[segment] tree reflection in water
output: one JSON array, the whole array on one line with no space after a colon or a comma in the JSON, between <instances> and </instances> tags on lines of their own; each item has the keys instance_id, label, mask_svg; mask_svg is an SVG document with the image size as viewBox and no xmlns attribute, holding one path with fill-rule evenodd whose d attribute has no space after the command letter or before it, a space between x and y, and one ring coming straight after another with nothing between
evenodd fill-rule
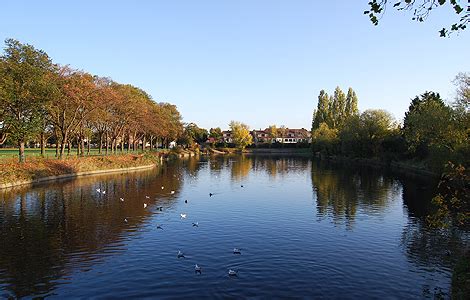
<instances>
[{"instance_id":1,"label":"tree reflection in water","mask_svg":"<svg viewBox=\"0 0 470 300\"><path fill-rule=\"evenodd\" d=\"M144 211L142 204L145 200L150 206L154 204L170 208L176 196L169 194L170 190L179 191L181 184L181 167L163 168L120 175L104 175L59 182L33 188L24 187L11 190L3 190L0 195L0 284L13 294L0 294L0 297L7 296L21 297L31 295L47 295L51 293L58 282L67 278L78 265L81 271L87 271L105 256L96 255L105 250L107 254L121 252L126 246L121 234L127 230L133 231L151 214L148 209ZM96 193L97 188L105 190L106 194ZM144 199L147 194L151 195L150 199ZM124 202L119 201L120 197L125 198ZM125 217L129 223L123 222Z\"/></svg>"},{"instance_id":2,"label":"tree reflection in water","mask_svg":"<svg viewBox=\"0 0 470 300\"><path fill-rule=\"evenodd\" d=\"M297 157L243 155L237 156L204 157L200 159L177 160L162 168L134 173L88 177L29 188L1 191L0 196L0 286L3 290L0 297L46 296L61 292L65 282L77 282L76 273L90 271L87 275L93 279L98 266L106 266L106 257L131 251L134 238L145 236L144 232L154 227L153 220L178 209L176 198L189 192L194 196L190 203L200 197L208 201L196 201L200 213L205 213L205 225L197 231L191 230L185 238L198 238L192 234L209 228L214 206L220 214L231 213L235 223L254 222L269 241L283 247L284 233L290 233L294 236L291 251L311 246L313 250L331 255L332 260L325 259L324 273L308 274L327 285L332 284L329 276L334 275L334 269L349 271L362 268L371 283L384 274L367 269L371 266L397 265L390 278L399 282L404 274L412 279L411 284L422 288L422 295L426 297L439 296L441 292L432 289L448 280L454 257L446 254L446 249L456 255L468 242L468 236L454 229L438 231L428 229L424 223L434 191L426 178L423 183L369 168L344 166ZM227 232L242 239L258 232L240 226L232 231L225 226L218 236L208 231L209 240L214 239L209 247L214 249ZM231 191L222 201L209 199L206 192L211 187L223 192ZM169 242L174 239L171 231L161 230L155 240ZM145 239L148 249L138 249L143 256L156 247L152 240ZM269 220L261 224L254 216L259 213ZM338 282L336 288L347 286L351 278ZM182 290L177 277L172 277L176 290ZM109 273L105 281L113 285L115 278ZM190 188L182 193L184 180L188 180ZM361 265L361 259L368 259L370 254L371 264ZM377 249L369 250L367 243L376 243ZM146 261L133 272L140 275L139 267L147 268ZM155 206L163 206L163 213L151 208ZM216 216L212 223L218 226L221 219ZM359 280L356 292L365 288ZM279 222L285 226L276 230L272 230ZM310 208L313 202L313 215L319 218L318 222L313 218ZM334 264L345 254L340 266ZM106 190L106 194L97 193L96 189ZM124 257L121 263L126 266L128 257ZM281 254L282 262L290 258ZM234 206L239 208L234 212L228 211ZM246 189L241 192L240 184L244 184ZM193 282L195 288L202 282ZM284 273L291 271L289 264ZM168 233L168 240L161 238ZM168 274L177 274L169 269ZM382 264L383 257L389 259ZM191 206L181 204L185 209Z\"/></svg>"},{"instance_id":3,"label":"tree reflection in water","mask_svg":"<svg viewBox=\"0 0 470 300\"><path fill-rule=\"evenodd\" d=\"M382 213L387 207L389 199L394 199L390 195L399 193L399 185L397 181L381 172L370 168L360 167L342 166L332 163L317 161L312 163L312 185L316 195L317 215L321 218L331 218L335 224L341 225L345 225L347 229L352 229L358 210L360 210L368 215Z\"/></svg>"}]
</instances>

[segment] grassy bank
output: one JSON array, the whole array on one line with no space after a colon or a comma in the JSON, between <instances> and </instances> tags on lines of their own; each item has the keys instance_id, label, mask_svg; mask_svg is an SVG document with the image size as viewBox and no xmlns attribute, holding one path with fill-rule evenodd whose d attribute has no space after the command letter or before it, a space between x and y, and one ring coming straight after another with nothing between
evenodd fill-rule
<instances>
[{"instance_id":1,"label":"grassy bank","mask_svg":"<svg viewBox=\"0 0 470 300\"><path fill-rule=\"evenodd\" d=\"M0 160L3 159L14 158L18 159L18 148L0 148ZM25 148L25 155L27 158L32 157L41 157L41 152L39 148ZM105 156L106 154L104 148L100 154L99 149L95 148L91 148L88 154L87 150L86 156ZM44 157L52 159L56 157L56 152L55 148L46 148L45 150ZM66 150L64 155L67 157L77 157L77 148L72 148L69 154L67 150ZM143 150L139 149L138 151L127 152L127 151L118 154L141 154ZM165 149L158 149L158 151L162 151L165 152ZM157 150L153 149L152 151L157 151Z\"/></svg>"},{"instance_id":2,"label":"grassy bank","mask_svg":"<svg viewBox=\"0 0 470 300\"><path fill-rule=\"evenodd\" d=\"M26 162L22 164L17 161L17 158L5 158L0 161L0 184L12 183L17 182L35 180L46 177L70 174L75 174L81 172L93 171L110 169L129 168L155 164L160 161L160 156L167 155L165 152L153 153L147 153L138 155L134 154L128 154L104 156L76 157L71 157L61 160L49 158L32 157L28 158Z\"/></svg>"}]
</instances>

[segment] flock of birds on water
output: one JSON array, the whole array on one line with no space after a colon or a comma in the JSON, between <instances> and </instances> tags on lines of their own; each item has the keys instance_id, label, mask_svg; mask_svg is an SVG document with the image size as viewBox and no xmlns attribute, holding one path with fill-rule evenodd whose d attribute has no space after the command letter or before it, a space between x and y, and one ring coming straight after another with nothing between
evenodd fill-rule
<instances>
[{"instance_id":1,"label":"flock of birds on water","mask_svg":"<svg viewBox=\"0 0 470 300\"><path fill-rule=\"evenodd\" d=\"M228 276L232 277L236 277L238 275L238 271L229 268L228 272ZM194 269L196 274L202 274L202 268L197 264L196 263ZM241 249L239 248L234 248L233 250L233 254L237 255L241 255ZM178 249L177 258L185 258L184 253ZM99 188L95 190L97 193L105 195L106 191ZM184 219L188 218L186 213L180 213L180 219ZM163 228L161 224L157 224L155 229L163 230ZM193 222L192 225L194 227L199 227L199 223L197 222ZM157 206L156 209L160 211L164 211L162 206ZM145 203L143 203L143 208L146 209L148 205ZM210 193L209 192L209 197L211 197L215 195L216 194ZM121 197L119 201L124 202L124 198ZM169 193L173 195L176 192L172 190L171 192ZM125 223L129 223L126 217L124 220ZM145 196L146 199L150 199L149 195ZM188 204L188 200L184 200L184 203ZM163 191L164 187L164 186L160 187ZM241 189L245 186L241 185Z\"/></svg>"}]
</instances>

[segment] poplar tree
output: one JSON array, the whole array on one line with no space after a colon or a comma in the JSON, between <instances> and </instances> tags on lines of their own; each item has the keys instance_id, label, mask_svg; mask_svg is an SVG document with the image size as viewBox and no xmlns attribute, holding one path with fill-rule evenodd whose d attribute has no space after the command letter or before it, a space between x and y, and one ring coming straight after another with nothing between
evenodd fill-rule
<instances>
[{"instance_id":1,"label":"poplar tree","mask_svg":"<svg viewBox=\"0 0 470 300\"><path fill-rule=\"evenodd\" d=\"M329 123L329 119L330 115L329 111L330 109L330 99L327 93L323 90L321 90L318 97L318 101L317 108L315 114L313 118L312 129L320 128L319 127L322 122L323 123Z\"/></svg>"},{"instance_id":2,"label":"poplar tree","mask_svg":"<svg viewBox=\"0 0 470 300\"><path fill-rule=\"evenodd\" d=\"M358 105L358 99L356 94L354 90L350 87L348 90L348 92L346 98L346 106L345 110L346 114L346 118L350 117L351 116L357 115L359 114Z\"/></svg>"},{"instance_id":3,"label":"poplar tree","mask_svg":"<svg viewBox=\"0 0 470 300\"><path fill-rule=\"evenodd\" d=\"M333 107L332 113L333 123L333 128L341 128L344 123L345 118L346 116L345 112L346 108L346 97L344 93L340 88L341 87L337 86L334 92L333 101Z\"/></svg>"}]
</instances>

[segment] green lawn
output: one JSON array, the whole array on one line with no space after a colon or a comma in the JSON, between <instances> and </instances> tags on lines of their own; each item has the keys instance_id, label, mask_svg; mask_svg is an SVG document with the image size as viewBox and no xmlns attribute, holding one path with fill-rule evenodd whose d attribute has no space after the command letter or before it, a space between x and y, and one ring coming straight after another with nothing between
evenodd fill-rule
<instances>
[{"instance_id":1,"label":"green lawn","mask_svg":"<svg viewBox=\"0 0 470 300\"><path fill-rule=\"evenodd\" d=\"M18 149L12 148L0 148L0 159L3 158L7 158L18 157ZM40 149L34 148L27 148L26 147L25 152L26 157L39 156L40 154ZM47 148L46 151L45 156L49 158L54 158L55 156L55 149L53 148ZM90 155L100 155L99 153L99 149L90 149ZM77 150L78 149L75 148L71 149L70 156L76 156L76 152ZM102 151L102 155L104 155L105 151ZM67 149L65 152L66 156L67 154ZM111 154L111 151L107 153ZM119 155L120 151L118 151ZM131 153L135 153L137 152L133 152ZM141 152L140 150L139 153ZM128 152L123 152L126 153Z\"/></svg>"}]
</instances>

